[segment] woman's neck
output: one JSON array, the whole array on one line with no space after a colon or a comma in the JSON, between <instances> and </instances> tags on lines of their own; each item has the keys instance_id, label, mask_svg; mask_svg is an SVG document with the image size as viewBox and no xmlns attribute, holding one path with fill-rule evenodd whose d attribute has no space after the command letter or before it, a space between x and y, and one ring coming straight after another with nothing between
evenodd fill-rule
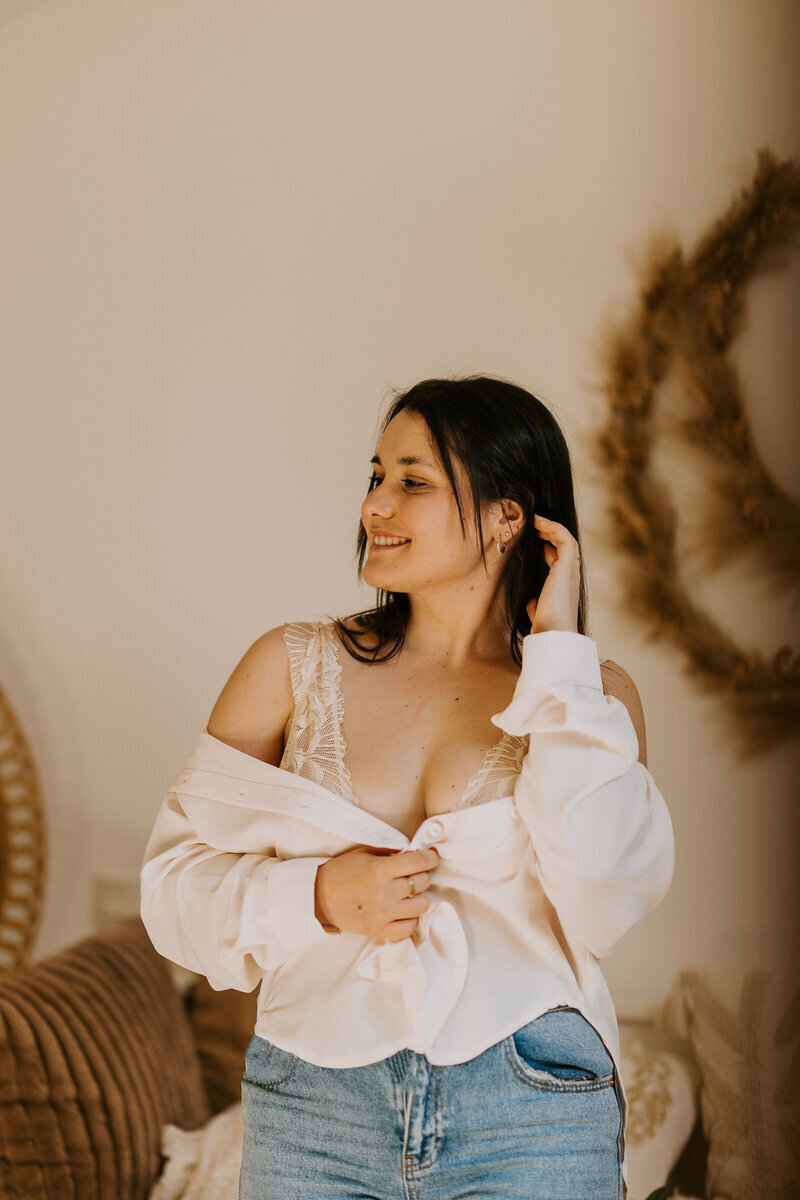
<instances>
[{"instance_id":1,"label":"woman's neck","mask_svg":"<svg viewBox=\"0 0 800 1200\"><path fill-rule=\"evenodd\" d=\"M509 633L504 616L504 606L502 596L490 597L482 604L477 603L473 591L467 590L465 595L451 595L447 597L409 596L410 614L404 649L405 654L459 669L472 661L510 660Z\"/></svg>"}]
</instances>

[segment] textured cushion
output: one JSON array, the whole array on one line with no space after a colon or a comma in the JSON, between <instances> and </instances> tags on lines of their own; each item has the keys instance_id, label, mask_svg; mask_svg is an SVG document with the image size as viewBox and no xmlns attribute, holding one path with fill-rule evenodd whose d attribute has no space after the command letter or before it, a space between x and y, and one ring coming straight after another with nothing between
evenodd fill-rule
<instances>
[{"instance_id":1,"label":"textured cushion","mask_svg":"<svg viewBox=\"0 0 800 1200\"><path fill-rule=\"evenodd\" d=\"M251 993L232 991L215 991L204 977L200 977L189 993L187 999L187 1008L212 1113L216 1113L241 1098L241 1084L247 1047L252 1037L257 1013L257 988Z\"/></svg>"},{"instance_id":2,"label":"textured cushion","mask_svg":"<svg viewBox=\"0 0 800 1200\"><path fill-rule=\"evenodd\" d=\"M640 1200L666 1184L691 1135L698 1113L697 1097L698 1075L688 1045L674 1035L647 1022L620 1021L621 1054L620 1071L629 1106L626 1141L626 1150L629 1193L633 1200Z\"/></svg>"},{"instance_id":3,"label":"textured cushion","mask_svg":"<svg viewBox=\"0 0 800 1200\"><path fill-rule=\"evenodd\" d=\"M709 1141L707 1194L727 1200L794 1200L800 1193L800 1131L797 1063L800 1055L800 980L759 970L745 971L682 971L663 1012L666 1022L689 1040L701 1073L701 1109L704 1128Z\"/></svg>"},{"instance_id":4,"label":"textured cushion","mask_svg":"<svg viewBox=\"0 0 800 1200\"><path fill-rule=\"evenodd\" d=\"M43 961L15 971L0 979L0 1195L6 1200L135 1200L146 1196L159 1171L161 1129L167 1121L191 1129L207 1120L209 1109L188 1022L164 961L154 951L139 919L134 917Z\"/></svg>"}]
</instances>

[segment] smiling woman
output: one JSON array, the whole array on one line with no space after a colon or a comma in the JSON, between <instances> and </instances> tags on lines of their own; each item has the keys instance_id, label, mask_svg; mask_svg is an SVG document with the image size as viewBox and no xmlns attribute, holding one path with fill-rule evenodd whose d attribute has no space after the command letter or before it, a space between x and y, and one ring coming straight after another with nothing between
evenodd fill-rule
<instances>
[{"instance_id":1,"label":"smiling woman","mask_svg":"<svg viewBox=\"0 0 800 1200\"><path fill-rule=\"evenodd\" d=\"M466 1194L604 1200L621 1197L625 1105L617 1074L619 1051L615 1013L597 961L665 895L673 869L672 831L664 802L644 763L644 718L634 684L621 668L601 663L586 630L586 600L568 447L551 412L525 389L496 378L427 380L395 398L385 419L361 516L358 570L377 591L374 608L335 621L288 624L265 634L250 648L228 681L188 764L163 802L142 871L142 913L157 950L223 988L261 989L243 1084L242 1197L424 1197L453 1200Z\"/></svg>"}]
</instances>

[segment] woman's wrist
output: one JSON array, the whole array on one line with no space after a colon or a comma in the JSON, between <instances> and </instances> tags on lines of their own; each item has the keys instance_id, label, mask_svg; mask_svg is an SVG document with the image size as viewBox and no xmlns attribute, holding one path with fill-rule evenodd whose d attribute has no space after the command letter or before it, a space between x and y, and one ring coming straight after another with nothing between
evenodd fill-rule
<instances>
[{"instance_id":1,"label":"woman's wrist","mask_svg":"<svg viewBox=\"0 0 800 1200\"><path fill-rule=\"evenodd\" d=\"M318 922L326 932L334 934L341 933L341 930L334 924L330 920L323 906L320 896L320 873L326 864L322 864L318 869L315 878L315 890L314 894L315 912L315 917Z\"/></svg>"}]
</instances>

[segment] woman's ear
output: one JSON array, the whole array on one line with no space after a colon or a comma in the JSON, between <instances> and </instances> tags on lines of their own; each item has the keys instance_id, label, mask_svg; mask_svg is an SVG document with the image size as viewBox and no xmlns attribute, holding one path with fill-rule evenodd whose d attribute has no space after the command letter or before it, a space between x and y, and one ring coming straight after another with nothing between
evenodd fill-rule
<instances>
[{"instance_id":1,"label":"woman's ear","mask_svg":"<svg viewBox=\"0 0 800 1200\"><path fill-rule=\"evenodd\" d=\"M506 499L500 502L501 511L498 524L498 533L503 536L509 534L511 538L516 538L521 532L525 523L523 511L517 501Z\"/></svg>"}]
</instances>

